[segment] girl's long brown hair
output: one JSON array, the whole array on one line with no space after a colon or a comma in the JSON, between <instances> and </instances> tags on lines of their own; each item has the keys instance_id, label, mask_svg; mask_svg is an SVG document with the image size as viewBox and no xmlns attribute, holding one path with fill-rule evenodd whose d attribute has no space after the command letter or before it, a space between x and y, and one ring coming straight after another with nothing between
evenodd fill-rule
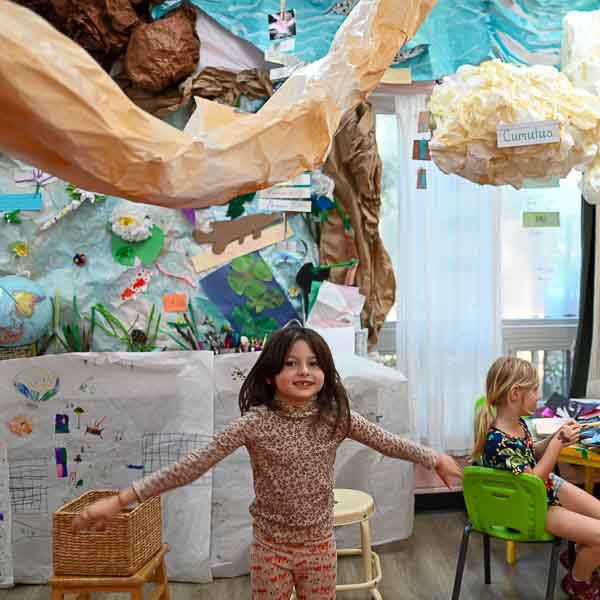
<instances>
[{"instance_id":1,"label":"girl's long brown hair","mask_svg":"<svg viewBox=\"0 0 600 600\"><path fill-rule=\"evenodd\" d=\"M350 423L350 409L348 396L335 365L330 349L324 339L314 330L297 326L288 326L270 335L261 354L242 385L239 396L240 411L243 415L253 406L266 406L272 409L276 407L274 377L282 371L287 356L292 346L296 341L303 340L310 346L324 375L324 384L317 397L316 401L319 408L318 418L328 420L334 417L332 435L339 431L345 438L348 434Z\"/></svg>"},{"instance_id":2,"label":"girl's long brown hair","mask_svg":"<svg viewBox=\"0 0 600 600\"><path fill-rule=\"evenodd\" d=\"M525 360L512 356L505 356L497 359L489 369L486 381L486 393L485 402L475 417L475 440L472 458L478 460L483 453L489 430L495 418L495 408L502 404L506 401L511 390L516 387L528 391L540 385L538 375L531 363Z\"/></svg>"}]
</instances>

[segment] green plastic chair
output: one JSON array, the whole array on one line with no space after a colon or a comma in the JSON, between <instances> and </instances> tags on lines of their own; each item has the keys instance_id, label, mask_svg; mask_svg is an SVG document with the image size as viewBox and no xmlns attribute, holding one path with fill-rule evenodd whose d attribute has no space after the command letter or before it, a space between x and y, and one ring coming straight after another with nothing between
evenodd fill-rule
<instances>
[{"instance_id":1,"label":"green plastic chair","mask_svg":"<svg viewBox=\"0 0 600 600\"><path fill-rule=\"evenodd\" d=\"M490 557L490 537L515 542L544 542L553 543L545 599L553 600L561 539L552 535L545 530L545 522L547 510L547 498L545 486L539 477L526 473L516 476L511 471L475 466L464 468L463 492L469 520L465 526L461 543L452 596L452 600L458 600L461 586L470 534L473 530L484 535L484 575L486 584L491 584Z\"/></svg>"}]
</instances>

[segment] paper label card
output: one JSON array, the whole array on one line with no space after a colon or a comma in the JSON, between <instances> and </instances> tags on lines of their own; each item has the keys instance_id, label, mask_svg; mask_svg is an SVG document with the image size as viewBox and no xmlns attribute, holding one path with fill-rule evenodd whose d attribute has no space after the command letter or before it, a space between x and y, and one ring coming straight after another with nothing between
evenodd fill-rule
<instances>
[{"instance_id":1,"label":"paper label card","mask_svg":"<svg viewBox=\"0 0 600 600\"><path fill-rule=\"evenodd\" d=\"M525 146L561 142L559 121L538 121L536 122L524 122L508 124L497 124L497 148Z\"/></svg>"},{"instance_id":2,"label":"paper label card","mask_svg":"<svg viewBox=\"0 0 600 600\"><path fill-rule=\"evenodd\" d=\"M279 212L311 212L312 208L312 202L308 200L280 199L276 198L260 198L258 205L261 210L265 210Z\"/></svg>"},{"instance_id":3,"label":"paper label card","mask_svg":"<svg viewBox=\"0 0 600 600\"><path fill-rule=\"evenodd\" d=\"M40 211L42 208L42 195L38 192L37 194L33 193L25 194L0 194L0 212L17 210L28 211Z\"/></svg>"},{"instance_id":4,"label":"paper label card","mask_svg":"<svg viewBox=\"0 0 600 600\"><path fill-rule=\"evenodd\" d=\"M525 228L533 228L537 227L541 228L552 227L560 227L560 212L523 212L522 219L524 229Z\"/></svg>"},{"instance_id":5,"label":"paper label card","mask_svg":"<svg viewBox=\"0 0 600 600\"><path fill-rule=\"evenodd\" d=\"M290 9L284 11L268 14L268 22L269 40L274 41L285 40L296 36L296 16L295 9Z\"/></svg>"},{"instance_id":6,"label":"paper label card","mask_svg":"<svg viewBox=\"0 0 600 600\"><path fill-rule=\"evenodd\" d=\"M172 293L168 294L163 294L163 308L164 312L169 313L186 313L188 306L188 295L185 293Z\"/></svg>"},{"instance_id":7,"label":"paper label card","mask_svg":"<svg viewBox=\"0 0 600 600\"><path fill-rule=\"evenodd\" d=\"M413 145L413 160L431 160L430 154L429 141L424 139L414 140Z\"/></svg>"},{"instance_id":8,"label":"paper label card","mask_svg":"<svg viewBox=\"0 0 600 600\"><path fill-rule=\"evenodd\" d=\"M416 189L421 190L426 190L427 188L427 172L425 168L420 168L417 172L417 180Z\"/></svg>"},{"instance_id":9,"label":"paper label card","mask_svg":"<svg viewBox=\"0 0 600 600\"><path fill-rule=\"evenodd\" d=\"M276 186L271 188L259 191L259 198L263 199L268 198L291 199L311 199L311 187L288 187Z\"/></svg>"}]
</instances>

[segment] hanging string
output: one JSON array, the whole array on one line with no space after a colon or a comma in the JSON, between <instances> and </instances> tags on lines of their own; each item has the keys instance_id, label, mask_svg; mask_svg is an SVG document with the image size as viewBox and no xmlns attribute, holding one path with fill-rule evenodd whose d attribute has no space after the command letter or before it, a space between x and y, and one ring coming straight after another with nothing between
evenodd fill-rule
<instances>
[{"instance_id":1,"label":"hanging string","mask_svg":"<svg viewBox=\"0 0 600 600\"><path fill-rule=\"evenodd\" d=\"M286 6L286 0L280 0L280 20L283 22L285 22Z\"/></svg>"}]
</instances>

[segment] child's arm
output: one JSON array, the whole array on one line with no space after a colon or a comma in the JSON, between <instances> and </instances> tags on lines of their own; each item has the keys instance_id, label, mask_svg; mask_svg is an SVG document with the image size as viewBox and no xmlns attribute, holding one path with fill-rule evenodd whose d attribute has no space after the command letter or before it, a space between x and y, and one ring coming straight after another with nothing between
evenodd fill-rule
<instances>
[{"instance_id":1,"label":"child's arm","mask_svg":"<svg viewBox=\"0 0 600 600\"><path fill-rule=\"evenodd\" d=\"M138 500L142 501L165 492L188 484L202 476L209 469L246 443L246 432L251 416L247 415L233 421L225 430L215 436L205 448L194 450L179 462L171 466L151 474L143 479L134 482L131 487L122 490L116 495L97 501L82 512L80 517L76 519L73 526L77 530L89 528L104 529L108 520L115 516L119 511Z\"/></svg>"},{"instance_id":2,"label":"child's arm","mask_svg":"<svg viewBox=\"0 0 600 600\"><path fill-rule=\"evenodd\" d=\"M357 413L351 410L351 418L349 438L359 442L377 451L386 456L416 462L436 471L445 484L449 487L448 476L462 478L462 471L455 461L448 455L438 453L432 449L402 438L388 431L369 421Z\"/></svg>"},{"instance_id":3,"label":"child's arm","mask_svg":"<svg viewBox=\"0 0 600 600\"><path fill-rule=\"evenodd\" d=\"M534 455L537 461L540 461L550 441L556 436L562 436L569 439L571 444L577 442L581 431L581 427L579 423L573 419L572 419L567 422L557 431L551 436L534 444ZM563 441L567 441L564 438Z\"/></svg>"},{"instance_id":4,"label":"child's arm","mask_svg":"<svg viewBox=\"0 0 600 600\"><path fill-rule=\"evenodd\" d=\"M533 469L533 473L545 480L549 477L549 475L553 470L559 457L560 451L565 447L578 441L581 427L575 420L568 422L560 428L558 432L547 441L544 451L539 461ZM537 447L535 447L535 452L537 455Z\"/></svg>"}]
</instances>

